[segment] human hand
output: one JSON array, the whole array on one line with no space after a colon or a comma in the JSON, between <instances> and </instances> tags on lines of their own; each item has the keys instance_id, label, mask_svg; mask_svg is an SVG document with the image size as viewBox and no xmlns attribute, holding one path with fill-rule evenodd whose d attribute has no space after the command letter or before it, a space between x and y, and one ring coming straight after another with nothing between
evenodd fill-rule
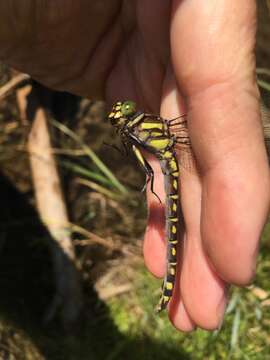
<instances>
[{"instance_id":1,"label":"human hand","mask_svg":"<svg viewBox=\"0 0 270 360\"><path fill-rule=\"evenodd\" d=\"M199 2L192 0L182 2L178 0L173 2L171 29L171 46L173 69L177 85L172 78L168 80L167 89L161 103L161 115L166 118L172 118L179 113L179 101L184 95L187 106L189 132L199 171L192 174L183 168L181 176L181 199L186 227L186 232L181 271L178 275L178 287L169 309L170 318L177 328L188 331L197 326L207 329L214 329L221 325L226 305L226 295L229 284L246 285L251 281L254 274L260 234L268 213L269 205L269 171L260 121L259 96L256 84L254 51L256 24L255 0L226 1L209 1ZM165 246L154 223L158 221L155 214L152 225L150 213L150 222L145 240L145 256L148 267L157 275L161 275L164 268L164 258ZM153 196L149 193L149 202L155 202Z\"/></svg>"},{"instance_id":2,"label":"human hand","mask_svg":"<svg viewBox=\"0 0 270 360\"><path fill-rule=\"evenodd\" d=\"M179 329L188 331L198 326L211 330L218 327L223 316L226 303L226 283L244 285L250 281L254 272L258 241L269 208L269 171L263 141L259 111L259 98L255 80L254 44L256 23L255 0L222 0L217 3L209 0L199 3L194 0L165 2L161 0L129 1L110 0L80 1L66 0L64 9L59 1L48 0L35 7L37 1L31 0L16 4L16 12L12 11L12 0L0 3L2 18L0 26L0 56L14 67L30 74L37 80L50 87L92 97L104 94L109 101L128 99L135 100L141 109L161 114L164 118L171 118L183 113L183 97L187 104L188 124L192 145L198 164L199 173L191 173L183 168L181 175L181 198L186 226L185 245L175 293L169 308L169 315L173 324ZM162 276L165 268L165 244L161 234L162 219L155 217L156 200L148 191L148 201L150 212L144 245L145 263L156 276ZM162 178L157 161L150 159L151 164L155 170L155 191L164 199Z\"/></svg>"}]
</instances>

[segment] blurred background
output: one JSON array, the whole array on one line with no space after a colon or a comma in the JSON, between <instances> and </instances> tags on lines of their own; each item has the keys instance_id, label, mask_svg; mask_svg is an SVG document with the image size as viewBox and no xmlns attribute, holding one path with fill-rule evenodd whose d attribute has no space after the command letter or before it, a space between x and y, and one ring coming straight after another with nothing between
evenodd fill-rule
<instances>
[{"instance_id":1,"label":"blurred background","mask_svg":"<svg viewBox=\"0 0 270 360\"><path fill-rule=\"evenodd\" d=\"M224 324L219 331L209 332L198 330L191 334L183 334L173 329L165 313L158 316L153 312L159 296L161 281L153 278L145 269L142 257L142 239L146 221L146 209L144 196L140 191L144 183L144 176L132 156L126 157L111 146L112 138L115 146L119 145L111 127L105 120L105 103L93 102L65 93L54 92L45 88L2 64L0 64L0 280L0 359L53 360L102 359L106 360L125 359L270 359L270 226L266 226L263 236L256 279L253 285L242 289L232 288ZM258 2L257 67L258 81L266 113L270 105L270 8L265 0ZM46 216L52 202L59 210L50 220Z\"/></svg>"}]
</instances>

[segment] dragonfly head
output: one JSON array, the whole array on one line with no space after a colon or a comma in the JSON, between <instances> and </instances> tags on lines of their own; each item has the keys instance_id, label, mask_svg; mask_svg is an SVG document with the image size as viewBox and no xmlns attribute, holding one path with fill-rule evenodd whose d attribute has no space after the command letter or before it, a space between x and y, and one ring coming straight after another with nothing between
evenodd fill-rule
<instances>
[{"instance_id":1,"label":"dragonfly head","mask_svg":"<svg viewBox=\"0 0 270 360\"><path fill-rule=\"evenodd\" d=\"M108 116L113 126L117 127L121 127L125 125L125 124L136 112L136 104L132 101L126 101L124 102L118 102L113 105L112 110Z\"/></svg>"}]
</instances>

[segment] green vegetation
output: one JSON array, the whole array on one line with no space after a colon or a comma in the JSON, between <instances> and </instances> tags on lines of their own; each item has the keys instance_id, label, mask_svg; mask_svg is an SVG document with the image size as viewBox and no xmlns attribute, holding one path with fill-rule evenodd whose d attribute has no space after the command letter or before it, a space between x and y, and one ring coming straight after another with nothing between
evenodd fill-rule
<instances>
[{"instance_id":1,"label":"green vegetation","mask_svg":"<svg viewBox=\"0 0 270 360\"><path fill-rule=\"evenodd\" d=\"M63 162L63 165L72 170L77 174L84 175L89 178L111 187L123 195L127 195L128 193L127 189L120 183L110 169L106 166L89 146L85 144L81 138L76 133L63 124L55 120L51 120L51 123L62 132L73 140L79 145L85 156L87 156L95 167L95 171L92 171L86 168L75 163L67 162Z\"/></svg>"},{"instance_id":2,"label":"green vegetation","mask_svg":"<svg viewBox=\"0 0 270 360\"><path fill-rule=\"evenodd\" d=\"M224 323L220 331L210 332L198 330L191 334L183 334L175 331L167 319L166 314L157 317L153 311L157 296L153 298L159 283L144 271L140 272L136 280L137 290L133 296L124 297L120 300L113 300L110 305L111 313L117 326L122 333L131 338L150 338L156 342L164 345L156 355L154 348L149 347L145 356L134 357L134 359L149 359L158 355L158 359L169 359L168 348L179 353L179 358L204 359L266 359L270 350L270 335L269 331L270 319L270 286L269 282L270 262L269 248L262 248L261 256L259 260L257 276L254 285L249 288L241 289L232 289ZM270 234L269 229L263 236L269 239Z\"/></svg>"},{"instance_id":3,"label":"green vegetation","mask_svg":"<svg viewBox=\"0 0 270 360\"><path fill-rule=\"evenodd\" d=\"M97 360L134 359L157 359L166 360L171 358L182 359L257 359L267 359L270 349L270 337L269 333L270 317L270 287L269 282L270 262L269 241L263 248L259 260L257 276L255 283L252 287L244 289L232 289L228 308L224 323L220 331L210 332L198 330L190 334L184 334L176 331L171 325L167 318L166 313L157 316L153 310L157 300L160 281L156 280L146 271L142 265L136 265L131 273L134 280L134 287L126 294L112 298L106 303L97 300L94 292L91 296L91 300L87 308L88 315L81 322L80 327L74 335L66 335L55 327L48 329L42 329L37 322L30 322L24 317L23 326L18 326L18 316L22 320L22 314L17 314L13 320L1 317L1 327L5 334L9 334L6 346L16 359L84 360L89 359ZM122 281L131 279L122 274ZM263 236L269 239L269 229ZM24 357L17 356L23 353Z\"/></svg>"},{"instance_id":4,"label":"green vegetation","mask_svg":"<svg viewBox=\"0 0 270 360\"><path fill-rule=\"evenodd\" d=\"M267 81L261 79L260 76L261 75L267 76L269 79L270 74L270 70L268 69L262 68L258 68L256 72L258 76L259 76L257 80L259 87L267 91L270 91L270 83Z\"/></svg>"}]
</instances>

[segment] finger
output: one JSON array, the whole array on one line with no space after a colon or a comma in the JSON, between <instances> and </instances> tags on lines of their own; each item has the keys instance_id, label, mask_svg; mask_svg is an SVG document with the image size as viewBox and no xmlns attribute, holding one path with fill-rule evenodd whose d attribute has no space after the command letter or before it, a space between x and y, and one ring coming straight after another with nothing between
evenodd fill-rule
<instances>
[{"instance_id":1,"label":"finger","mask_svg":"<svg viewBox=\"0 0 270 360\"><path fill-rule=\"evenodd\" d=\"M187 232L186 236L187 240L185 244L181 276L181 292L182 300L189 315L196 325L202 328L209 330L217 329L222 322L226 306L226 284L218 276L206 255L202 245L202 240L200 230L200 224L201 210L200 203L202 192L200 180L197 174L192 174L186 171L182 170L181 175L181 201L186 224Z\"/></svg>"},{"instance_id":2,"label":"finger","mask_svg":"<svg viewBox=\"0 0 270 360\"><path fill-rule=\"evenodd\" d=\"M163 277L165 272L166 256L166 244L164 236L165 222L164 206L165 200L164 186L163 175L158 161L155 157L145 154L150 165L154 172L154 190L163 203L161 204L155 195L151 191L150 184L147 184L147 189L146 191L147 195L148 217L147 227L146 229L143 248L145 263L150 272L151 272L158 277Z\"/></svg>"},{"instance_id":3,"label":"finger","mask_svg":"<svg viewBox=\"0 0 270 360\"><path fill-rule=\"evenodd\" d=\"M218 274L229 283L246 284L250 281L254 273L258 242L262 228L267 216L269 205L269 172L259 115L258 92L255 84L253 50L255 34L255 2L250 0L229 1L222 0L217 7L215 2L209 0L201 3L199 8L195 0L183 2L174 1L173 23L171 36L174 66L177 78L188 98L189 114L189 127L191 140L202 178L202 198L201 231L203 239L203 246ZM189 26L191 18L196 19L192 27Z\"/></svg>"},{"instance_id":4,"label":"finger","mask_svg":"<svg viewBox=\"0 0 270 360\"><path fill-rule=\"evenodd\" d=\"M180 293L178 289L179 287L179 283L177 283L174 291L175 295L171 300L168 306L169 314L169 318L171 322L174 326L177 329L184 332L190 332L196 329L196 325L189 315L182 300L181 299Z\"/></svg>"},{"instance_id":5,"label":"finger","mask_svg":"<svg viewBox=\"0 0 270 360\"><path fill-rule=\"evenodd\" d=\"M173 323L178 329L183 330L187 325L187 317L192 323L206 329L214 329L218 327L222 320L226 304L226 297L225 295L226 287L224 283L217 275L211 266L203 249L201 241L200 227L201 207L201 182L198 174L195 169L186 169L182 164L188 162L185 159L186 153L180 153L179 157L180 171L180 188L182 209L186 228L186 234L185 243L179 244L184 248L183 255L183 262L181 272L178 272L177 282L180 287L180 291L175 290L170 308L170 318ZM171 110L183 112L181 102L178 101L179 98L174 79L168 73L167 80L167 85L164 91L165 95L162 104L162 115L169 117ZM185 314L182 312L185 308Z\"/></svg>"},{"instance_id":6,"label":"finger","mask_svg":"<svg viewBox=\"0 0 270 360\"><path fill-rule=\"evenodd\" d=\"M155 195L150 191L150 184L148 184L147 189L148 222L144 240L144 255L145 263L148 268L155 276L162 277L164 276L166 267L166 255L167 241L165 231L165 217L164 208L165 202L164 179L159 162L156 157L146 152L144 154L154 171L154 190L160 198L162 202L162 206L159 202ZM171 109L165 106L165 111L161 110L161 115L165 115L167 119L173 118L184 112L183 105L180 101L178 96L176 100L177 93L175 90L175 82L171 83L171 80L166 80L166 84L164 90L164 97L163 102L167 95L171 99L173 96L173 105ZM171 68L168 72L167 77L171 77Z\"/></svg>"},{"instance_id":7,"label":"finger","mask_svg":"<svg viewBox=\"0 0 270 360\"><path fill-rule=\"evenodd\" d=\"M144 240L144 248L143 246L145 263L148 269L157 277L164 277L166 266L166 251L167 245L164 231L165 227L165 220L164 207L165 197L163 176L158 161L154 158L145 154L149 158L147 159L154 171L155 180L154 183L154 190L162 200L162 204L160 204L155 195L151 191L149 186L147 186L148 218L148 222ZM180 299L180 284L179 280L181 263L180 254L178 257L178 269L173 298L169 305L169 317L174 326L178 329L185 332L189 332L195 329L195 324L188 314L183 303Z\"/></svg>"},{"instance_id":8,"label":"finger","mask_svg":"<svg viewBox=\"0 0 270 360\"><path fill-rule=\"evenodd\" d=\"M165 229L165 222L164 205L165 199L163 175L161 172L158 161L154 158L148 155L148 161L153 169L155 178L154 185L154 189L155 191L161 199L163 204L160 204L155 195L150 190L149 186L147 186L148 218L148 222L144 240L144 247L143 245L145 263L147 267L152 274L160 278L164 276L166 267L166 247L167 247L164 229ZM195 329L195 324L188 314L183 303L180 299L180 271L178 272L173 297L169 307L169 316L174 326L181 331L189 332ZM181 260L179 255L178 266L178 270L181 266Z\"/></svg>"},{"instance_id":9,"label":"finger","mask_svg":"<svg viewBox=\"0 0 270 360\"><path fill-rule=\"evenodd\" d=\"M175 311L170 310L169 314L169 318L171 322L174 326L177 329L184 332L190 332L196 329L196 326L194 322L190 317L185 307L183 301L182 303L181 299Z\"/></svg>"},{"instance_id":10,"label":"finger","mask_svg":"<svg viewBox=\"0 0 270 360\"><path fill-rule=\"evenodd\" d=\"M172 298L168 305L168 315L171 322L175 328L184 332L189 332L193 331L196 327L196 323L192 319L189 314L186 308L182 299L180 286L181 284L180 280L182 275L182 261L184 253L184 245L186 241L185 236L181 239L179 238L180 243L179 244L177 257L178 259L178 264L176 273L176 277L174 289Z\"/></svg>"}]
</instances>

